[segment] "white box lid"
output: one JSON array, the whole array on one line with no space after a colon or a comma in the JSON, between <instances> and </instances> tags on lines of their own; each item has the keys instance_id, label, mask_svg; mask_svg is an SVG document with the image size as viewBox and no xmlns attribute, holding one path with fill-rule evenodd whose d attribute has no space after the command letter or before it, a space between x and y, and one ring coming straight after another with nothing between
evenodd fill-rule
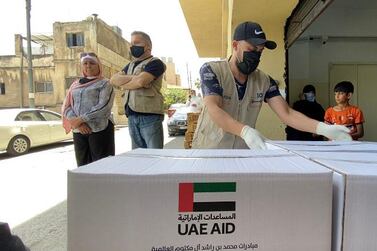
<instances>
[{"instance_id":1,"label":"white box lid","mask_svg":"<svg viewBox=\"0 0 377 251\"><path fill-rule=\"evenodd\" d=\"M72 174L99 174L148 175L196 174L236 174L259 173L301 174L326 173L331 172L326 168L321 166L311 161L286 151L276 150L255 151L247 150L172 150L138 149L121 155L106 158L70 171Z\"/></svg>"}]
</instances>

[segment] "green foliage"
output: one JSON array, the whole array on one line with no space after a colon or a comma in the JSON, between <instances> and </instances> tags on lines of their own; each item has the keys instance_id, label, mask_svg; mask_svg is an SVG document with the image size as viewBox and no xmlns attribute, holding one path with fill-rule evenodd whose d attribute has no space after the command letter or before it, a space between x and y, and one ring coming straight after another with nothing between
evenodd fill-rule
<instances>
[{"instance_id":1,"label":"green foliage","mask_svg":"<svg viewBox=\"0 0 377 251\"><path fill-rule=\"evenodd\" d=\"M200 90L201 88L201 84L199 79L196 79L194 83L194 85L196 88L196 89Z\"/></svg>"},{"instance_id":2,"label":"green foliage","mask_svg":"<svg viewBox=\"0 0 377 251\"><path fill-rule=\"evenodd\" d=\"M186 103L188 95L187 90L185 90L177 88L163 88L162 91L162 93L164 97L164 108L165 110L169 108L171 104L178 103Z\"/></svg>"}]
</instances>

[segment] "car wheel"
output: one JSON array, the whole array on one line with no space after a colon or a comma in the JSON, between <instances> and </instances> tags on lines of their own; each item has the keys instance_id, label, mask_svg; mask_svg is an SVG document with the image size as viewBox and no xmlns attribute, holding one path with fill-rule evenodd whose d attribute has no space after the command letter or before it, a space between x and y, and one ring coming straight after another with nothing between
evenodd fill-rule
<instances>
[{"instance_id":1,"label":"car wheel","mask_svg":"<svg viewBox=\"0 0 377 251\"><path fill-rule=\"evenodd\" d=\"M24 136L20 135L17 135L10 141L7 148L7 152L11 155L15 156L24 154L28 152L30 148L30 142L28 138Z\"/></svg>"}]
</instances>

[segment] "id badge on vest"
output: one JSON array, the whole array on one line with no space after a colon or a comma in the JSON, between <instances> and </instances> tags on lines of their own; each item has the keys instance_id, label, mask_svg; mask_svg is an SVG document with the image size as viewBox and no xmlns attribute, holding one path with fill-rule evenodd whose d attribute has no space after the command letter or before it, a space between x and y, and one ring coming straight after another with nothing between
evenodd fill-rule
<instances>
[{"instance_id":1,"label":"id badge on vest","mask_svg":"<svg viewBox=\"0 0 377 251\"><path fill-rule=\"evenodd\" d=\"M255 107L261 106L264 98L264 93L261 91L257 91L252 97L250 97L249 104L250 105L248 106Z\"/></svg>"}]
</instances>

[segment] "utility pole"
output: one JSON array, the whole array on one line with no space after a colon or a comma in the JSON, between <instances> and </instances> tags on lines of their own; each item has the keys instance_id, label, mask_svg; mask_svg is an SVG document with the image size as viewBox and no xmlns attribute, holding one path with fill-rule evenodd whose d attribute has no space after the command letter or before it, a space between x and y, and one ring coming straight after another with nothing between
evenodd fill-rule
<instances>
[{"instance_id":1,"label":"utility pole","mask_svg":"<svg viewBox=\"0 0 377 251\"><path fill-rule=\"evenodd\" d=\"M23 46L23 38L21 34L20 36L20 54L21 52L20 61L20 108L23 108L23 88L24 84L23 71L23 59L24 55Z\"/></svg>"},{"instance_id":2,"label":"utility pole","mask_svg":"<svg viewBox=\"0 0 377 251\"><path fill-rule=\"evenodd\" d=\"M192 90L192 82L191 73L191 69L189 72L189 82L190 90Z\"/></svg>"},{"instance_id":3,"label":"utility pole","mask_svg":"<svg viewBox=\"0 0 377 251\"><path fill-rule=\"evenodd\" d=\"M29 92L29 105L30 109L35 107L35 102L34 98L35 98L34 92L33 75L32 57L31 42L31 37L30 18L31 4L31 0L26 0L26 12L27 32L27 38L28 66L28 72Z\"/></svg>"},{"instance_id":4,"label":"utility pole","mask_svg":"<svg viewBox=\"0 0 377 251\"><path fill-rule=\"evenodd\" d=\"M188 86L191 92L191 82L190 75L188 67L188 63L186 61L186 70L187 76Z\"/></svg>"}]
</instances>

